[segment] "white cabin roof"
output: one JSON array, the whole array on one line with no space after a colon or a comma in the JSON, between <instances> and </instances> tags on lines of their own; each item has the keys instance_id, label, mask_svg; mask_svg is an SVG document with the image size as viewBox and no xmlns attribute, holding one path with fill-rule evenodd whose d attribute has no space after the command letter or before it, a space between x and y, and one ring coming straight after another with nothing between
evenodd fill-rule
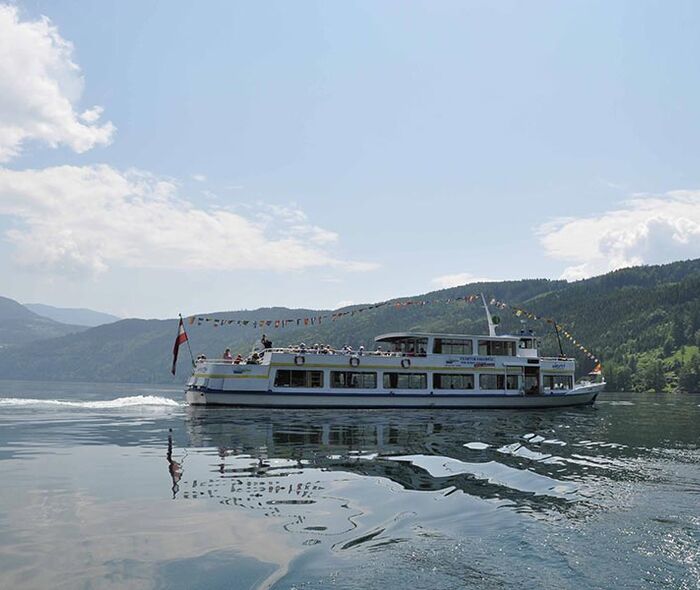
<instances>
[{"instance_id":1,"label":"white cabin roof","mask_svg":"<svg viewBox=\"0 0 700 590\"><path fill-rule=\"evenodd\" d=\"M469 339L473 338L494 340L511 341L516 342L523 338L534 338L534 335L528 335L516 336L510 335L498 336L478 335L460 334L438 333L408 332L398 332L383 334L375 337L375 342L387 341L399 338L426 338L463 339Z\"/></svg>"}]
</instances>

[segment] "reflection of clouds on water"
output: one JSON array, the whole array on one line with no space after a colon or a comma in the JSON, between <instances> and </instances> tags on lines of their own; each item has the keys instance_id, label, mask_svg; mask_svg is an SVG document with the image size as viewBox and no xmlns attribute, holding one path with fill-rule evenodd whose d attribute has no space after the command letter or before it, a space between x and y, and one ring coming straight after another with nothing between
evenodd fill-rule
<instances>
[{"instance_id":1,"label":"reflection of clouds on water","mask_svg":"<svg viewBox=\"0 0 700 590\"><path fill-rule=\"evenodd\" d=\"M4 552L13 558L2 560L2 583L7 588L74 588L89 586L110 589L159 587L170 563L195 558L205 562L211 552L226 552L229 566L234 567L238 559L253 577L282 575L301 550L288 535L279 532L273 523L245 513L230 514L211 503L173 502L153 493L164 484L165 469L155 455L146 473L130 469L137 464L138 450L106 447L78 447L70 450L71 460L77 464L99 466L109 463L111 475L98 468L95 473L83 472L76 488L67 487L65 483L53 490L37 489L18 497L2 494L4 517L3 528L8 527L17 533L14 539L3 538ZM62 481L65 464L57 457L36 455L31 461L31 468L49 480ZM123 479L129 492L125 499L114 479ZM41 563L41 568L29 568L22 564ZM11 476L13 466L5 464L6 473Z\"/></svg>"},{"instance_id":2,"label":"reflection of clouds on water","mask_svg":"<svg viewBox=\"0 0 700 590\"><path fill-rule=\"evenodd\" d=\"M235 586L242 588L404 588L603 587L616 576L642 587L638 572L649 572L649 587L697 587L700 523L688 516L697 515L700 455L696 401L676 398L662 406L658 396L650 399L634 397L635 406L604 404L596 409L521 412L499 411L262 411L219 408L105 409L46 405L3 411L0 416L1 518L0 587L194 588Z\"/></svg>"}]
</instances>

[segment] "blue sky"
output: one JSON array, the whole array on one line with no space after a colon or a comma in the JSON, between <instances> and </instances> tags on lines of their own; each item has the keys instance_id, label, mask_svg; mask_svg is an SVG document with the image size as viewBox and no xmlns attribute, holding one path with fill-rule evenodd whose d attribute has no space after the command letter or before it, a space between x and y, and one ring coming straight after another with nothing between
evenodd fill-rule
<instances>
[{"instance_id":1,"label":"blue sky","mask_svg":"<svg viewBox=\"0 0 700 590\"><path fill-rule=\"evenodd\" d=\"M700 81L698 77L700 6L695 2L208 2L120 2L20 2L5 6L5 56L0 43L0 169L0 272L13 280L3 284L2 294L27 302L90 307L123 315L152 316L275 305L327 307L418 293L478 278L585 277L623 266L700 256Z\"/></svg>"}]
</instances>

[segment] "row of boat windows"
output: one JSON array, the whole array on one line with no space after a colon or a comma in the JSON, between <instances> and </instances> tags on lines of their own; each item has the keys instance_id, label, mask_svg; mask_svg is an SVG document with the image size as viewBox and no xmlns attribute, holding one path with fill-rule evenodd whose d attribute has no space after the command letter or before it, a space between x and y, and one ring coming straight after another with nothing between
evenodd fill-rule
<instances>
[{"instance_id":1,"label":"row of boat windows","mask_svg":"<svg viewBox=\"0 0 700 590\"><path fill-rule=\"evenodd\" d=\"M324 372L320 371L295 369L291 370L276 370L274 387L313 388L320 388L324 386ZM330 371L330 388L340 388L377 389L377 373L358 371ZM383 372L382 377L384 389L427 389L428 373ZM452 389L469 390L475 388L475 375L462 373L458 374L434 373L432 377L432 389ZM479 387L483 390L518 390L520 384L518 375L479 374ZM544 387L552 389L571 388L573 384L573 378L567 375L543 376Z\"/></svg>"},{"instance_id":2,"label":"row of boat windows","mask_svg":"<svg viewBox=\"0 0 700 590\"><path fill-rule=\"evenodd\" d=\"M469 355L474 354L474 345L472 339L458 339L434 338L433 353L438 354ZM490 340L480 340L478 342L478 354L492 356L516 356L516 343L512 341ZM426 353L428 338L401 338L391 341L391 350L396 352L421 355Z\"/></svg>"}]
</instances>

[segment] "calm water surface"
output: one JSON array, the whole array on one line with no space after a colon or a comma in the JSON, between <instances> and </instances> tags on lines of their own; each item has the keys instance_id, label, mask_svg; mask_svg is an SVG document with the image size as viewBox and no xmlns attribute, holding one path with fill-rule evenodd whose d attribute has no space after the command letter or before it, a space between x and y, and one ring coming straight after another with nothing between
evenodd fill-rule
<instances>
[{"instance_id":1,"label":"calm water surface","mask_svg":"<svg viewBox=\"0 0 700 590\"><path fill-rule=\"evenodd\" d=\"M639 588L700 589L700 396L604 394L594 408L534 411L272 411L186 407L180 390L145 386L0 382L0 588L362 589Z\"/></svg>"}]
</instances>

